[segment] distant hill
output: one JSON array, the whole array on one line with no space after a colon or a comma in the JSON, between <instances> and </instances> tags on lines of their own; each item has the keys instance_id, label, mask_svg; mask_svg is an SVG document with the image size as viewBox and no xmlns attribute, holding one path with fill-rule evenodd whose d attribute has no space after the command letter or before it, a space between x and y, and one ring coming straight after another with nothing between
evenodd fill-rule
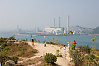
<instances>
[{"instance_id":1,"label":"distant hill","mask_svg":"<svg viewBox=\"0 0 99 66\"><path fill-rule=\"evenodd\" d=\"M73 26L69 28L71 29L70 30L74 32L76 34L89 34L93 32L93 29L91 28L86 28L79 26Z\"/></svg>"},{"instance_id":2,"label":"distant hill","mask_svg":"<svg viewBox=\"0 0 99 66\"><path fill-rule=\"evenodd\" d=\"M99 26L94 29L93 30L92 34L99 34Z\"/></svg>"}]
</instances>

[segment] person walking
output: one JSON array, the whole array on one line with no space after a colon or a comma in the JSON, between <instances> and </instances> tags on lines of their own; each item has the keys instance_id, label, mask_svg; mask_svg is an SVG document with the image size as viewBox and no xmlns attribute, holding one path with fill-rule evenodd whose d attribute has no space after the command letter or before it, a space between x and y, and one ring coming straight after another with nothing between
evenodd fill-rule
<instances>
[{"instance_id":1,"label":"person walking","mask_svg":"<svg viewBox=\"0 0 99 66\"><path fill-rule=\"evenodd\" d=\"M66 48L64 44L64 52L66 52Z\"/></svg>"},{"instance_id":2,"label":"person walking","mask_svg":"<svg viewBox=\"0 0 99 66\"><path fill-rule=\"evenodd\" d=\"M44 46L45 48L46 46L46 40Z\"/></svg>"},{"instance_id":3,"label":"person walking","mask_svg":"<svg viewBox=\"0 0 99 66\"><path fill-rule=\"evenodd\" d=\"M75 40L74 40L73 44L74 42L74 49L75 51L76 44L77 44Z\"/></svg>"},{"instance_id":4,"label":"person walking","mask_svg":"<svg viewBox=\"0 0 99 66\"><path fill-rule=\"evenodd\" d=\"M64 56L66 59L66 46L64 44Z\"/></svg>"},{"instance_id":5,"label":"person walking","mask_svg":"<svg viewBox=\"0 0 99 66\"><path fill-rule=\"evenodd\" d=\"M70 44L68 41L68 49L70 45Z\"/></svg>"},{"instance_id":6,"label":"person walking","mask_svg":"<svg viewBox=\"0 0 99 66\"><path fill-rule=\"evenodd\" d=\"M34 45L34 39L32 39L32 45Z\"/></svg>"}]
</instances>

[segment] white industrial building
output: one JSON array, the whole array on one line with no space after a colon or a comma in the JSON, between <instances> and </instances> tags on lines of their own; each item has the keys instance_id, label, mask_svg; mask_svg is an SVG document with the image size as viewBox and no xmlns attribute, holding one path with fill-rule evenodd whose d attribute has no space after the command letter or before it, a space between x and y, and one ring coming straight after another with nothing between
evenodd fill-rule
<instances>
[{"instance_id":1,"label":"white industrial building","mask_svg":"<svg viewBox=\"0 0 99 66\"><path fill-rule=\"evenodd\" d=\"M52 27L48 28L45 28L44 30L47 34L50 33L57 35L60 35L64 33L64 28L60 27Z\"/></svg>"},{"instance_id":2,"label":"white industrial building","mask_svg":"<svg viewBox=\"0 0 99 66\"><path fill-rule=\"evenodd\" d=\"M69 27L69 16L67 16L67 28L64 29L63 27L60 27L60 15L59 17L59 27L55 27L55 17L54 20L54 27L46 28L44 30L45 33L50 34L50 33L53 34L57 35L61 35L65 33L68 33Z\"/></svg>"}]
</instances>

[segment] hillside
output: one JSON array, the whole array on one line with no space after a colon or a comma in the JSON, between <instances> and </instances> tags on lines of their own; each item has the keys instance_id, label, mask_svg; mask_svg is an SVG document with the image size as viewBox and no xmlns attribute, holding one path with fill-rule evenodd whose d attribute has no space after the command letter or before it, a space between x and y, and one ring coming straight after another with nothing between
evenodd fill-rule
<instances>
[{"instance_id":1,"label":"hillside","mask_svg":"<svg viewBox=\"0 0 99 66\"><path fill-rule=\"evenodd\" d=\"M9 42L6 40L10 38L0 38L0 63L1 61L3 66L5 62L9 60L11 60L15 61L16 64L18 60L22 60L20 58L24 57L25 58L33 57L35 54L36 52L37 54L37 50L32 48L32 47L28 45L29 44L25 42L27 41L23 41L17 42L19 41L15 42Z\"/></svg>"},{"instance_id":2,"label":"hillside","mask_svg":"<svg viewBox=\"0 0 99 66\"><path fill-rule=\"evenodd\" d=\"M92 34L99 34L99 26L94 29L93 30Z\"/></svg>"},{"instance_id":3,"label":"hillside","mask_svg":"<svg viewBox=\"0 0 99 66\"><path fill-rule=\"evenodd\" d=\"M79 26L73 26L69 28L71 29L70 30L74 32L74 34L89 34L93 32L93 29L91 28L86 28Z\"/></svg>"}]
</instances>

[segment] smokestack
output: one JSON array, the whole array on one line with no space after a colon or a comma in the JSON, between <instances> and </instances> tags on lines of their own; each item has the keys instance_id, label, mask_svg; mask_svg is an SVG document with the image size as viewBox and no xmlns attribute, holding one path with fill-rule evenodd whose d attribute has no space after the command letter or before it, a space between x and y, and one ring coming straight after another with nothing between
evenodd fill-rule
<instances>
[{"instance_id":1,"label":"smokestack","mask_svg":"<svg viewBox=\"0 0 99 66\"><path fill-rule=\"evenodd\" d=\"M55 26L55 17L54 19L54 28Z\"/></svg>"},{"instance_id":2,"label":"smokestack","mask_svg":"<svg viewBox=\"0 0 99 66\"><path fill-rule=\"evenodd\" d=\"M67 32L68 34L69 26L69 16L67 16Z\"/></svg>"},{"instance_id":3,"label":"smokestack","mask_svg":"<svg viewBox=\"0 0 99 66\"><path fill-rule=\"evenodd\" d=\"M59 29L60 27L60 15L59 17Z\"/></svg>"}]
</instances>

